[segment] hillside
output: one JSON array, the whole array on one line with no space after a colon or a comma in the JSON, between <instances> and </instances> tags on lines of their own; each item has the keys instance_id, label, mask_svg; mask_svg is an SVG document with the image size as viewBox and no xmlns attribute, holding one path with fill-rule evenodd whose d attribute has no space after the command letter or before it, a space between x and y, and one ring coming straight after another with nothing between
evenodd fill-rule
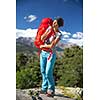
<instances>
[{"instance_id":1,"label":"hillside","mask_svg":"<svg viewBox=\"0 0 100 100\"><path fill-rule=\"evenodd\" d=\"M16 42L16 52L31 53L32 55L34 51L35 52L37 51L37 47L36 49L35 47L24 44L25 43Z\"/></svg>"},{"instance_id":2,"label":"hillside","mask_svg":"<svg viewBox=\"0 0 100 100\"><path fill-rule=\"evenodd\" d=\"M33 43L34 39L30 37L20 37L16 39L16 52L20 52L29 53L33 54L33 53L38 51L39 50L35 47ZM69 48L73 46L76 46L76 44L69 43L63 44L60 42L59 42L56 47L57 52L60 52L64 50L65 48Z\"/></svg>"}]
</instances>

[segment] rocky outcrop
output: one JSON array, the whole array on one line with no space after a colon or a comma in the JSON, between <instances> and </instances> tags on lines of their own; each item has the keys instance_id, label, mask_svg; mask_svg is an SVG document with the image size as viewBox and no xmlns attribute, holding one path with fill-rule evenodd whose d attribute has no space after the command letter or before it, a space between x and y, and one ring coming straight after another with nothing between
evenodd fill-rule
<instances>
[{"instance_id":1,"label":"rocky outcrop","mask_svg":"<svg viewBox=\"0 0 100 100\"><path fill-rule=\"evenodd\" d=\"M63 95L61 90L56 88L55 92L55 96L53 97L48 97L44 94L41 94L38 96L42 98L36 100L73 100L75 99L72 99L67 96L65 96ZM24 89L26 90L17 89L16 92L16 100L34 100L36 99L31 98L33 97L29 95L29 90L35 91L35 89Z\"/></svg>"}]
</instances>

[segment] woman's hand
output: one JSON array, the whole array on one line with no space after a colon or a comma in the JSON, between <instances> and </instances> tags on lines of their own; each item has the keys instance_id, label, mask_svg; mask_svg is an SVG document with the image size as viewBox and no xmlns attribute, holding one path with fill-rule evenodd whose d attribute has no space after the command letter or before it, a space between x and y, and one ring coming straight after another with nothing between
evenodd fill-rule
<instances>
[{"instance_id":1,"label":"woman's hand","mask_svg":"<svg viewBox=\"0 0 100 100\"><path fill-rule=\"evenodd\" d=\"M40 49L45 47L45 45L40 45Z\"/></svg>"},{"instance_id":2,"label":"woman's hand","mask_svg":"<svg viewBox=\"0 0 100 100\"><path fill-rule=\"evenodd\" d=\"M44 48L48 48L51 49L52 47L52 43L50 44L46 45L48 44L42 45L40 45L40 49Z\"/></svg>"}]
</instances>

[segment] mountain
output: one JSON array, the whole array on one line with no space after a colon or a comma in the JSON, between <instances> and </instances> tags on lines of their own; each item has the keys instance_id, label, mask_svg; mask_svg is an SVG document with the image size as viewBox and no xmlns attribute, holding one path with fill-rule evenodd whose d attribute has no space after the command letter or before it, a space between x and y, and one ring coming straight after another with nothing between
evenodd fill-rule
<instances>
[{"instance_id":1,"label":"mountain","mask_svg":"<svg viewBox=\"0 0 100 100\"><path fill-rule=\"evenodd\" d=\"M20 37L16 39L16 52L20 52L29 53L27 54L31 53L32 54L37 51L37 49L34 45L33 42L33 38L29 37Z\"/></svg>"},{"instance_id":2,"label":"mountain","mask_svg":"<svg viewBox=\"0 0 100 100\"><path fill-rule=\"evenodd\" d=\"M33 47L33 38L31 37L20 37L16 39L16 43L20 43Z\"/></svg>"},{"instance_id":3,"label":"mountain","mask_svg":"<svg viewBox=\"0 0 100 100\"><path fill-rule=\"evenodd\" d=\"M38 49L35 47L33 42L34 40L34 38L30 37L18 37L20 38L16 38L16 52L21 52L32 53L37 52ZM69 48L73 46L78 46L76 44L70 43L70 42L66 44L59 42L56 47L56 50L59 52L63 51L65 48Z\"/></svg>"},{"instance_id":4,"label":"mountain","mask_svg":"<svg viewBox=\"0 0 100 100\"><path fill-rule=\"evenodd\" d=\"M78 45L70 42L69 42L65 44L66 43L59 42L57 45L57 47L59 47L64 50L65 48L69 48L73 46L77 46Z\"/></svg>"}]
</instances>

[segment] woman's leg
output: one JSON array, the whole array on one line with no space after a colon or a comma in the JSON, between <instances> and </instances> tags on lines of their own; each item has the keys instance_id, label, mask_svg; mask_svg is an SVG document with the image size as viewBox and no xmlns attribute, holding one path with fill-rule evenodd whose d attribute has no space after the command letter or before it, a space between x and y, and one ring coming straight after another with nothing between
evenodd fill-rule
<instances>
[{"instance_id":1,"label":"woman's leg","mask_svg":"<svg viewBox=\"0 0 100 100\"><path fill-rule=\"evenodd\" d=\"M47 60L46 70L46 74L48 81L48 90L50 90L54 92L55 92L55 83L54 79L53 74L54 65L56 60L56 54L52 54L52 55L49 60Z\"/></svg>"},{"instance_id":2,"label":"woman's leg","mask_svg":"<svg viewBox=\"0 0 100 100\"><path fill-rule=\"evenodd\" d=\"M44 92L47 91L48 85L48 81L46 75L46 68L47 58L45 53L43 52L41 52L40 55L40 68L42 76L42 89Z\"/></svg>"}]
</instances>

